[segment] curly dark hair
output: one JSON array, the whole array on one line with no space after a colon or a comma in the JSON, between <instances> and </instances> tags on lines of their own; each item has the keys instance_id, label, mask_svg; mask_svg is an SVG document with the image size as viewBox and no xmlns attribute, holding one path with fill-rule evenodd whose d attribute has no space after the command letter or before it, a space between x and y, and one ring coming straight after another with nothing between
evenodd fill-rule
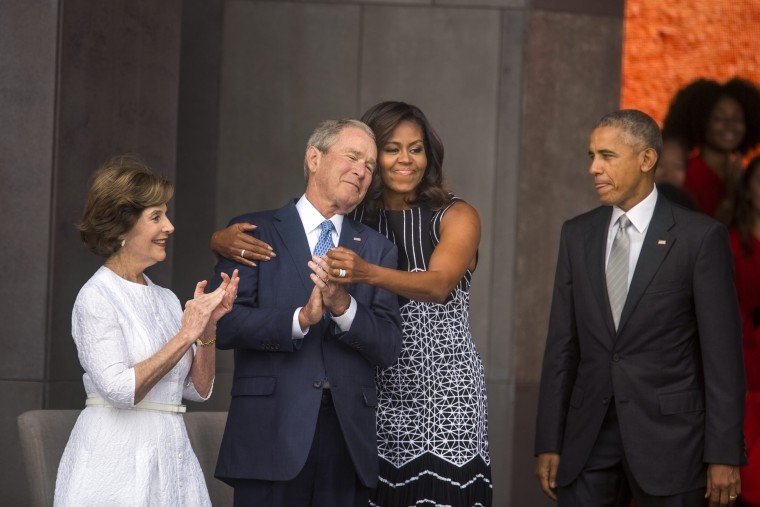
<instances>
[{"instance_id":1,"label":"curly dark hair","mask_svg":"<svg viewBox=\"0 0 760 507\"><path fill-rule=\"evenodd\" d=\"M751 180L756 172L760 169L760 156L755 156L748 164L746 169L743 173L739 184L737 187L732 218L731 225L737 229L739 233L741 246L743 253L748 256L753 255L754 251L753 231L754 225L754 212L749 189Z\"/></svg>"},{"instance_id":2,"label":"curly dark hair","mask_svg":"<svg viewBox=\"0 0 760 507\"><path fill-rule=\"evenodd\" d=\"M113 158L103 165L93 174L82 219L77 226L84 244L93 254L109 257L121 248L120 236L132 229L143 211L148 207L161 205L167 203L173 195L173 186L165 177L155 174L145 162L136 155L121 155Z\"/></svg>"},{"instance_id":3,"label":"curly dark hair","mask_svg":"<svg viewBox=\"0 0 760 507\"><path fill-rule=\"evenodd\" d=\"M437 211L450 201L451 195L444 185L442 168L444 156L444 149L442 141L431 125L422 111L416 106L401 101L385 101L370 107L360 119L374 131L378 150L382 149L388 141L393 131L401 122L408 121L415 123L422 129L424 147L427 160L427 166L423 177L417 189L416 198L407 204L426 206ZM383 207L382 195L384 186L379 169L373 174L373 179L364 201L366 216L371 218L377 216L377 211Z\"/></svg>"},{"instance_id":4,"label":"curly dark hair","mask_svg":"<svg viewBox=\"0 0 760 507\"><path fill-rule=\"evenodd\" d=\"M709 120L713 110L720 99L724 97L731 97L738 102L744 113L745 134L738 148L742 153L746 153L760 143L760 90L749 80L736 77L722 84L710 79L697 79L678 91L672 100L665 118L663 128L663 135L667 137L680 137L686 140L689 151L690 150L704 145Z\"/></svg>"}]
</instances>

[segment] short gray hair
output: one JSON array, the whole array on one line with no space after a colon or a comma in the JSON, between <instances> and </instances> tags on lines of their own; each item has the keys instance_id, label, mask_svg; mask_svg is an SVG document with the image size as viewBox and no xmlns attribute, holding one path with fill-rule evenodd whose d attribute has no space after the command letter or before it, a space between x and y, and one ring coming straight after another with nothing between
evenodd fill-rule
<instances>
[{"instance_id":1,"label":"short gray hair","mask_svg":"<svg viewBox=\"0 0 760 507\"><path fill-rule=\"evenodd\" d=\"M655 150L659 161L662 151L662 136L660 128L653 118L641 111L633 109L625 109L606 114L596 124L595 129L603 127L618 127L622 132L625 143L641 151L650 148Z\"/></svg>"},{"instance_id":2,"label":"short gray hair","mask_svg":"<svg viewBox=\"0 0 760 507\"><path fill-rule=\"evenodd\" d=\"M308 149L313 146L321 152L326 153L335 143L340 133L343 129L351 127L359 129L363 131L375 142L375 136L371 128L361 121L353 119L338 119L336 120L326 120L320 123L312 133L307 142L306 147L306 151L308 154ZM304 175L307 182L309 176L307 155L304 156Z\"/></svg>"}]
</instances>

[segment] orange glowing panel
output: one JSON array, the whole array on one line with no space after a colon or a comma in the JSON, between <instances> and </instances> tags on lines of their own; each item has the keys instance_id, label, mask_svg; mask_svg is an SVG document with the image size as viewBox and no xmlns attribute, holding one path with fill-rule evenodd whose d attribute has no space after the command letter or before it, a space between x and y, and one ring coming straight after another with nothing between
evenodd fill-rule
<instances>
[{"instance_id":1,"label":"orange glowing panel","mask_svg":"<svg viewBox=\"0 0 760 507\"><path fill-rule=\"evenodd\" d=\"M734 76L742 77L760 84L760 0L627 0L626 4L622 78L621 107L640 109L654 117L661 125L672 97L682 87L697 78L707 78L723 82Z\"/></svg>"}]
</instances>

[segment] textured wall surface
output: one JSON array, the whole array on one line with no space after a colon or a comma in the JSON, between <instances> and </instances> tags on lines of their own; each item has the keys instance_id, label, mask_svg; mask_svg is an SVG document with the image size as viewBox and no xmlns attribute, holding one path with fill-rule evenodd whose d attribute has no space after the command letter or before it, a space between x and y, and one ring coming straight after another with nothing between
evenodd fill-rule
<instances>
[{"instance_id":1,"label":"textured wall surface","mask_svg":"<svg viewBox=\"0 0 760 507\"><path fill-rule=\"evenodd\" d=\"M760 40L757 35L760 18L760 3L755 0L722 0L704 1L682 0L628 0L626 4L625 25L625 40L623 58L622 106L637 108L647 112L660 122L664 119L670 100L680 88L699 77L713 78L721 82L738 75L760 84Z\"/></svg>"}]
</instances>

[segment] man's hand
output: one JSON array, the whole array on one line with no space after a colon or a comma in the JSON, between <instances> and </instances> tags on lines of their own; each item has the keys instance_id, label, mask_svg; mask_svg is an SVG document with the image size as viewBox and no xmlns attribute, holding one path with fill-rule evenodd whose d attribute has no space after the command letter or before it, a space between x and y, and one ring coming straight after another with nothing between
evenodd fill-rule
<instances>
[{"instance_id":1,"label":"man's hand","mask_svg":"<svg viewBox=\"0 0 760 507\"><path fill-rule=\"evenodd\" d=\"M336 283L328 282L329 278L326 262L324 258L316 257L312 257L312 259L307 265L314 271L310 276L316 287L321 289L323 305L328 310L335 316L343 315L349 308L351 301L351 297L344 287Z\"/></svg>"},{"instance_id":2,"label":"man's hand","mask_svg":"<svg viewBox=\"0 0 760 507\"><path fill-rule=\"evenodd\" d=\"M317 323L322 319L325 309L324 309L321 290L315 285L305 306L303 306L299 312L298 319L302 332L307 328Z\"/></svg>"},{"instance_id":3,"label":"man's hand","mask_svg":"<svg viewBox=\"0 0 760 507\"><path fill-rule=\"evenodd\" d=\"M739 470L737 466L718 464L709 464L707 471L707 484L705 498L709 498L710 507L725 506L733 504L741 493L741 482Z\"/></svg>"},{"instance_id":4,"label":"man's hand","mask_svg":"<svg viewBox=\"0 0 760 507\"><path fill-rule=\"evenodd\" d=\"M560 456L558 453L543 453L538 455L538 460L536 472L541 488L545 494L555 501L557 501L556 490L556 478Z\"/></svg>"}]
</instances>

